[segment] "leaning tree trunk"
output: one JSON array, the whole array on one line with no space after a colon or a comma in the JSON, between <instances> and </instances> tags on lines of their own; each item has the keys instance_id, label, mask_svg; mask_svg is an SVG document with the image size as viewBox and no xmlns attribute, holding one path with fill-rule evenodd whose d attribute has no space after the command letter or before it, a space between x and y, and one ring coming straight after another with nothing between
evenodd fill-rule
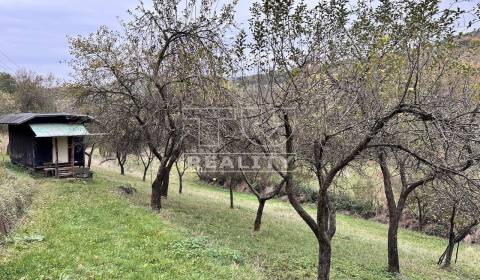
<instances>
[{"instance_id":1,"label":"leaning tree trunk","mask_svg":"<svg viewBox=\"0 0 480 280\"><path fill-rule=\"evenodd\" d=\"M266 201L265 199L259 199L259 205L257 211L256 218L254 224L254 231L259 231L261 227L262 217L264 208Z\"/></svg>"},{"instance_id":2,"label":"leaning tree trunk","mask_svg":"<svg viewBox=\"0 0 480 280\"><path fill-rule=\"evenodd\" d=\"M446 251L444 262L442 266L442 268L449 269L451 268L451 262L455 246L455 243L453 242L453 238L449 238L449 242Z\"/></svg>"},{"instance_id":3,"label":"leaning tree trunk","mask_svg":"<svg viewBox=\"0 0 480 280\"><path fill-rule=\"evenodd\" d=\"M148 167L145 167L143 173L142 181L145 182L146 180L147 173L148 171Z\"/></svg>"},{"instance_id":4,"label":"leaning tree trunk","mask_svg":"<svg viewBox=\"0 0 480 280\"><path fill-rule=\"evenodd\" d=\"M456 205L454 205L452 209L452 212L450 218L449 232L448 239L448 245L445 251L439 260L439 265L443 263L442 267L448 269L451 267L451 261L455 245L455 223L456 209Z\"/></svg>"},{"instance_id":5,"label":"leaning tree trunk","mask_svg":"<svg viewBox=\"0 0 480 280\"><path fill-rule=\"evenodd\" d=\"M449 236L449 241L448 245L446 249L439 259L437 264L440 265L443 263L443 268L449 268L451 265L451 261L455 245L457 245L457 252L455 262L456 262L458 257L459 243L464 240L471 230L479 224L479 220L474 221L456 234L455 235L454 228L454 216L452 212L450 224Z\"/></svg>"}]
</instances>

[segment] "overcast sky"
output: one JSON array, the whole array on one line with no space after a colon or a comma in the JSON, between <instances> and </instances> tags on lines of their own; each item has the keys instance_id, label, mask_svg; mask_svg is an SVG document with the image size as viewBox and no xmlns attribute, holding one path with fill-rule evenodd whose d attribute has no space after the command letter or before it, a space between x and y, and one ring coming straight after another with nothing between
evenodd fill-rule
<instances>
[{"instance_id":1,"label":"overcast sky","mask_svg":"<svg viewBox=\"0 0 480 280\"><path fill-rule=\"evenodd\" d=\"M80 34L87 34L94 31L101 25L106 25L114 28L118 26L118 16L125 18L127 10L135 7L138 0L0 0L0 71L14 72L19 69L23 68L43 74L52 73L58 77L63 79L67 78L70 71L67 65L63 62L69 58L68 54L67 37ZM237 9L236 19L245 24L248 17L249 6L250 0L240 0ZM306 2L316 2L312 0ZM148 0L144 0L147 4Z\"/></svg>"}]
</instances>

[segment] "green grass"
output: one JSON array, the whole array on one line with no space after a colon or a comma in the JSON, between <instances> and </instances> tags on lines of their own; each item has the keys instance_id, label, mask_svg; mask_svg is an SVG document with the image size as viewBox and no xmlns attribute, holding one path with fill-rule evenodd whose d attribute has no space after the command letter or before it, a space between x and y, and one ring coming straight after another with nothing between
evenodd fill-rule
<instances>
[{"instance_id":1,"label":"green grass","mask_svg":"<svg viewBox=\"0 0 480 280\"><path fill-rule=\"evenodd\" d=\"M95 179L89 183L34 179L39 191L23 223L15 233L17 242L0 249L0 279L92 279L310 279L315 278L317 246L313 235L288 204L277 200L267 202L262 228L258 234L252 231L257 202L253 196L241 193L235 193L235 209L229 210L228 193L221 189L198 182L193 174L189 174L184 185L184 195L177 194L177 177L172 176L170 193L160 213L153 213L148 209L149 185L138 180L139 172L133 172L134 176L120 176L112 168L96 168ZM333 242L333 256L332 279L396 279L386 272L386 226L378 223L339 214L336 235ZM445 246L445 240L401 229L399 236L403 279L480 279L480 247L462 245L458 263L451 272L438 269L435 263ZM126 183L134 185L139 191L128 198L114 192L114 186ZM21 240L32 235L45 236L44 241L29 243Z\"/></svg>"},{"instance_id":2,"label":"green grass","mask_svg":"<svg viewBox=\"0 0 480 280\"><path fill-rule=\"evenodd\" d=\"M0 279L255 279L255 271L245 261L240 252L213 244L209 240L189 237L162 222L157 215L144 208L131 206L121 195L115 193L111 183L100 178L87 183L36 179L35 182L41 195L37 196L24 222L9 240L13 241L0 253ZM22 240L33 235L44 237L44 241L29 243Z\"/></svg>"}]
</instances>

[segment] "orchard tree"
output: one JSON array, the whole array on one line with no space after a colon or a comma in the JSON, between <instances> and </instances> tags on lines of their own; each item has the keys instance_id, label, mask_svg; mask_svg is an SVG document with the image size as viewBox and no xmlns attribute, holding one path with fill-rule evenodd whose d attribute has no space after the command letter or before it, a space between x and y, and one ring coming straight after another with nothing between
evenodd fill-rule
<instances>
[{"instance_id":1,"label":"orchard tree","mask_svg":"<svg viewBox=\"0 0 480 280\"><path fill-rule=\"evenodd\" d=\"M133 120L129 120L127 123L124 119L118 118L118 115L114 111L110 111L110 114L108 118L97 119L97 121L102 123L101 127L106 135L99 138L99 145L100 153L105 157L113 157L115 158L120 169L120 174L125 176L125 165L129 156L137 155L140 151L140 147L142 138L137 127L139 125Z\"/></svg>"},{"instance_id":2,"label":"orchard tree","mask_svg":"<svg viewBox=\"0 0 480 280\"><path fill-rule=\"evenodd\" d=\"M416 133L419 138L428 136L424 129L418 129L422 123L435 128L435 137L447 131L449 145L465 135L461 128L471 119L477 123L476 109L470 101L476 95L469 82L460 90L445 82L452 66L458 61L454 51L454 24L461 11L440 10L438 2L383 1L375 8L364 2L333 1L310 8L301 2L296 4L291 1L263 1L253 5L251 25L253 43L238 47L239 53L246 52L253 61L250 71L257 71L256 84L252 87L246 86L245 94L240 96L241 104L259 108L259 112L245 117L258 124L259 134L252 127L246 135L266 153L278 152L288 156L287 167L277 172L285 181L285 187L290 203L316 236L319 246L318 279L329 279L331 259L331 243L336 231L335 209L328 192L343 170L365 153L390 144L389 132ZM313 217L301 206L294 194L293 176L300 161L309 165L318 179L317 214ZM466 153L457 169L451 172L459 172L473 163L469 158L473 153ZM413 141L407 141L405 146L397 146L406 152L414 150ZM452 167L450 159L435 169L443 171ZM389 271L399 273L399 266L391 265ZM467 147L470 142L466 140L455 147ZM272 145L271 138L280 140L281 145ZM267 141L259 137L267 134ZM249 42L240 38L237 42ZM454 155L458 155L459 149L455 149ZM459 106L465 99L464 107Z\"/></svg>"},{"instance_id":3,"label":"orchard tree","mask_svg":"<svg viewBox=\"0 0 480 280\"><path fill-rule=\"evenodd\" d=\"M368 145L378 152L377 157L383 176L384 188L389 215L388 246L388 271L400 273L397 235L399 223L409 198L413 193L412 199L418 199L419 225L423 226L424 208L418 195L424 187L438 180L464 178L475 179L475 175L469 171L478 164L478 129L480 108L477 103L479 92L475 85L479 72L475 67L465 62L464 55L465 51L455 37L451 26L459 13L443 11L443 17L432 17L439 12L428 6L420 5L407 19L411 18L419 22L409 27L411 31L420 24L426 28L417 31L405 42L404 59L402 70L406 86L400 100L410 103L424 112L420 118L404 117L395 121L394 125L387 125L377 140ZM392 167L400 177L400 191L395 198L392 182ZM394 96L394 91L384 93L387 101ZM447 12L454 18L447 17ZM463 189L461 184L458 189Z\"/></svg>"},{"instance_id":4,"label":"orchard tree","mask_svg":"<svg viewBox=\"0 0 480 280\"><path fill-rule=\"evenodd\" d=\"M74 70L76 85L82 88L84 93L80 98L85 102L99 106L114 106L121 117L127 122L135 121L145 138L145 143L160 162L156 177L152 185L151 208L157 210L161 208L161 197L167 195L168 190L170 170L182 152L188 123L183 122L182 109L191 106L197 106L205 101L207 95L212 94L218 84L224 83L224 73L228 64L224 59L226 51L224 36L233 19L233 3L228 3L216 11L214 1L206 1L154 0L151 6L140 3L130 14L130 20L122 23L121 31L111 30L103 26L96 32L87 36L80 36L70 39L70 50L73 57L71 64Z\"/></svg>"},{"instance_id":5,"label":"orchard tree","mask_svg":"<svg viewBox=\"0 0 480 280\"><path fill-rule=\"evenodd\" d=\"M389 220L388 235L388 268L390 272L400 272L400 267L398 245L398 237L397 239L399 224L401 219L408 199L411 193L428 185L439 179L457 176L462 177L467 175L463 173L472 166L472 162L469 158L462 163L455 162L460 157L448 155L451 159L454 159L455 163L443 161L444 164L439 164L441 161L430 161L425 158L416 151L400 152L394 150L394 154L383 152L379 153L378 160L383 177L384 188L387 204ZM396 199L392 182L392 173L390 170L391 166L395 167L400 178L400 190ZM388 157L396 159L392 162L386 161ZM440 155L442 151L437 151Z\"/></svg>"},{"instance_id":6,"label":"orchard tree","mask_svg":"<svg viewBox=\"0 0 480 280\"><path fill-rule=\"evenodd\" d=\"M480 199L478 179L473 179L463 177L454 179L448 178L434 182L430 187L430 191L434 194L431 199L432 219L434 222L444 226L446 234L445 235L448 239L448 244L445 250L440 257L437 264L446 269L450 269L451 267L455 246L457 246L455 257L455 264L458 258L460 244L472 231L480 222ZM470 171L475 174L478 169Z\"/></svg>"},{"instance_id":7,"label":"orchard tree","mask_svg":"<svg viewBox=\"0 0 480 280\"><path fill-rule=\"evenodd\" d=\"M137 155L141 162L142 162L143 168L143 172L142 181L145 182L146 180L147 173L151 166L155 158L155 156L152 151L148 147L144 146L144 141L140 141L140 147L138 148Z\"/></svg>"},{"instance_id":8,"label":"orchard tree","mask_svg":"<svg viewBox=\"0 0 480 280\"><path fill-rule=\"evenodd\" d=\"M278 195L278 194L284 186L285 180L281 180L281 182L273 186L273 188L269 188L268 185L269 185L268 178L258 178L258 172L253 176L253 180L249 179L247 175L242 170L242 175L250 190L256 197L258 201L258 206L255 219L254 226L254 231L260 231L261 226L264 207L266 202L271 199Z\"/></svg>"},{"instance_id":9,"label":"orchard tree","mask_svg":"<svg viewBox=\"0 0 480 280\"><path fill-rule=\"evenodd\" d=\"M179 194L182 194L183 190L183 177L187 169L188 169L187 158L186 156L180 156L175 163L175 167L177 172L179 183ZM180 160L180 165L179 163Z\"/></svg>"}]
</instances>

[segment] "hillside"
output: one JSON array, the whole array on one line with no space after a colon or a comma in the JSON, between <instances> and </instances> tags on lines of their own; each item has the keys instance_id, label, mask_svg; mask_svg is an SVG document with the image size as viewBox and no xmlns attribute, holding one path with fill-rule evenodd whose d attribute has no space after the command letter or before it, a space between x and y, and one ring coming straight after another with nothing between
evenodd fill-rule
<instances>
[{"instance_id":1,"label":"hillside","mask_svg":"<svg viewBox=\"0 0 480 280\"><path fill-rule=\"evenodd\" d=\"M189 175L182 195L176 194L177 178L172 178L171 192L162 211L158 214L148 210L149 187L147 183L142 183L136 175L123 177L116 174L115 170L105 167L96 169L96 176L92 182L59 181L40 178L31 180L39 190L23 222L0 250L0 279L231 279L311 279L315 277L316 243L313 236L287 203L279 201L267 203L262 231L256 235L251 231L257 202L252 195L240 193L235 194L235 210L228 209L228 192L197 182L193 174ZM332 279L390 279L386 271L386 226L371 221L338 215L338 233L334 239ZM444 249L445 240L409 231L400 231L400 253L404 276L408 279L480 279L480 248L462 245L457 266L450 272L438 269L434 263ZM129 182L138 189L137 193L128 197L117 192L115 186ZM22 171L7 165L9 172L18 174Z\"/></svg>"}]
</instances>

